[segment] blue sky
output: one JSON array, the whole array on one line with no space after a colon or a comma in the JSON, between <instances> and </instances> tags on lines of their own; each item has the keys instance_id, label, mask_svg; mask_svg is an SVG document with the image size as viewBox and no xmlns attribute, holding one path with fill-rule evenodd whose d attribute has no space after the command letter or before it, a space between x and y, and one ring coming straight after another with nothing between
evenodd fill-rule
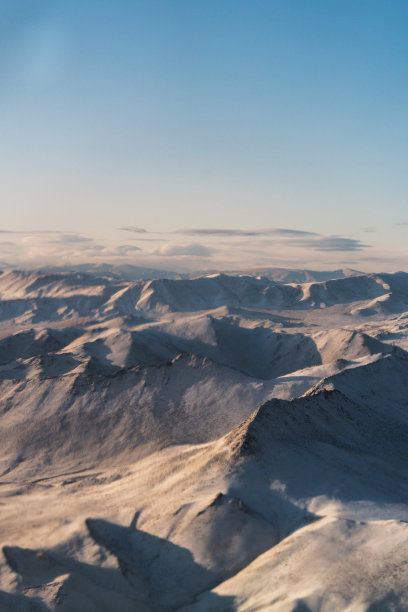
<instances>
[{"instance_id":1,"label":"blue sky","mask_svg":"<svg viewBox=\"0 0 408 612\"><path fill-rule=\"evenodd\" d=\"M2 211L0 245L0 263L45 263L59 254L64 263L105 259L166 267L208 268L251 264L319 267L346 266L374 269L406 268L408 157L408 5L405 1L225 0L123 1L2 0L0 4L0 167ZM149 230L144 234L126 229L134 227ZM196 230L228 230L223 233Z\"/></svg>"}]
</instances>

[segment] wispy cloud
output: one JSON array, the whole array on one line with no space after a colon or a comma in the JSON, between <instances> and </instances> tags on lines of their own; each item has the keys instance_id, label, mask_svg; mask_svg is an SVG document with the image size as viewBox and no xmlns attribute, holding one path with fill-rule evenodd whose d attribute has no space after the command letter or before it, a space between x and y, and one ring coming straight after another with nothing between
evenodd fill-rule
<instances>
[{"instance_id":1,"label":"wispy cloud","mask_svg":"<svg viewBox=\"0 0 408 612\"><path fill-rule=\"evenodd\" d=\"M146 230L146 229L133 226L121 226L123 227L118 227L117 230L122 231L130 232L135 233L143 233L141 234L147 233L151 233Z\"/></svg>"},{"instance_id":2,"label":"wispy cloud","mask_svg":"<svg viewBox=\"0 0 408 612\"><path fill-rule=\"evenodd\" d=\"M271 238L285 244L289 247L301 247L318 251L356 251L361 250L369 246L357 239L340 236L336 235L332 236L325 236L314 232L284 228L269 228L257 230L217 229L191 229L177 230L176 234L199 235L206 237L214 237L233 238L237 237L246 238L264 238L263 244L267 244L266 239ZM255 247L256 242L252 243Z\"/></svg>"},{"instance_id":3,"label":"wispy cloud","mask_svg":"<svg viewBox=\"0 0 408 612\"><path fill-rule=\"evenodd\" d=\"M322 236L318 236L311 239L301 240L297 239L290 242L302 247L320 251L359 251L370 246L370 245L362 243L361 240L339 236L332 236L326 237Z\"/></svg>"},{"instance_id":4,"label":"wispy cloud","mask_svg":"<svg viewBox=\"0 0 408 612\"><path fill-rule=\"evenodd\" d=\"M141 249L135 245L128 245L124 244L126 245L122 245L107 247L103 247L103 255L109 257L109 256L118 257L125 257L133 255L136 251L141 251Z\"/></svg>"},{"instance_id":5,"label":"wispy cloud","mask_svg":"<svg viewBox=\"0 0 408 612\"><path fill-rule=\"evenodd\" d=\"M193 228L189 228L185 229L181 229L171 232L176 234L193 235L210 236L251 237L271 235L294 236L315 236L319 234L313 232L283 228L270 228L249 230L231 229L227 229L207 228L203 229Z\"/></svg>"},{"instance_id":6,"label":"wispy cloud","mask_svg":"<svg viewBox=\"0 0 408 612\"><path fill-rule=\"evenodd\" d=\"M147 237L149 238L141 237L129 237L126 239L138 242L167 242L170 240L167 238L153 238Z\"/></svg>"},{"instance_id":7,"label":"wispy cloud","mask_svg":"<svg viewBox=\"0 0 408 612\"><path fill-rule=\"evenodd\" d=\"M67 234L66 229L65 231L61 230L20 230L0 229L0 234L23 235L27 235L27 236L31 235L35 236L36 235L52 235ZM69 232L70 235L78 235L76 236L82 235L78 232Z\"/></svg>"},{"instance_id":8,"label":"wispy cloud","mask_svg":"<svg viewBox=\"0 0 408 612\"><path fill-rule=\"evenodd\" d=\"M193 243L185 245L169 244L164 245L158 249L154 251L154 255L175 257L176 256L185 256L202 257L207 258L212 256L213 251L205 246L201 244L197 243Z\"/></svg>"},{"instance_id":9,"label":"wispy cloud","mask_svg":"<svg viewBox=\"0 0 408 612\"><path fill-rule=\"evenodd\" d=\"M68 244L83 243L87 243L94 242L92 238L77 234L61 234L52 239L45 239L49 243Z\"/></svg>"},{"instance_id":10,"label":"wispy cloud","mask_svg":"<svg viewBox=\"0 0 408 612\"><path fill-rule=\"evenodd\" d=\"M86 262L91 263L105 259L118 260L127 260L142 250L139 246L132 244L109 245L101 243L93 238L76 233L41 231L31 233L2 230L1 234L10 236L10 240L0 241L0 251L3 258L11 265L47 265L57 261L63 263L79 263Z\"/></svg>"}]
</instances>

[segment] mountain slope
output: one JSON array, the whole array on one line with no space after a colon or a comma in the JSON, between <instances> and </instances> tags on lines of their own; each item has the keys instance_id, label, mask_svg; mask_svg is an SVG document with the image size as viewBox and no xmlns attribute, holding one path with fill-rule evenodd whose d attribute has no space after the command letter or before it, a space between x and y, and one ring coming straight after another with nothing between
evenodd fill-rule
<instances>
[{"instance_id":1,"label":"mountain slope","mask_svg":"<svg viewBox=\"0 0 408 612\"><path fill-rule=\"evenodd\" d=\"M274 399L257 408L247 419L217 441L197 446L171 447L143 459L114 480L100 481L85 489L88 498L81 501L81 489L92 474L72 478L62 487L56 486L62 479L56 475L47 495L50 510L63 517L60 499L81 510L75 516L72 539L43 553L20 549L18 543L8 542L5 554L10 568L21 576L24 584L33 584L34 576L43 576L45 594L53 587L54 575L66 576L59 581L69 611L84 588L73 578L78 571L75 538L81 538L85 552L105 550L117 560L120 575L126 579L126 589L118 586L121 596L138 599L147 610L295 610L375 610L387 605L403 610L408 600L406 573L407 505L408 416L405 385L408 378L408 361L404 355L390 354L372 363L351 369L329 378L302 397L287 401ZM105 500L105 511L117 520L97 518L88 512L102 493ZM42 504L32 495L31 516L39 520ZM101 578L91 566L86 574L94 585ZM12 501L11 514L25 501L20 497ZM47 559L48 574L41 574L37 565ZM86 586L86 593L94 604L93 586ZM67 532L60 525L53 536ZM123 502L117 508L118 494ZM395 378L386 382L393 371Z\"/></svg>"}]
</instances>

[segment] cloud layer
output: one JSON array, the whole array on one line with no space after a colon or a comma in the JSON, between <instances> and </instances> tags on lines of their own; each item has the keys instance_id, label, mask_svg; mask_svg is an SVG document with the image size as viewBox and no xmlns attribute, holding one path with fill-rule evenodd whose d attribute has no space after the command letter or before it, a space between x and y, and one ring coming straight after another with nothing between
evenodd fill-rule
<instances>
[{"instance_id":1,"label":"cloud layer","mask_svg":"<svg viewBox=\"0 0 408 612\"><path fill-rule=\"evenodd\" d=\"M5 230L0 230L0 233L15 238L0 242L0 258L4 265L13 266L65 264L65 265L108 260L124 259L133 257L135 253L141 251L140 247L134 244L105 244L90 237L75 233L66 233L59 231L48 231L20 232Z\"/></svg>"},{"instance_id":2,"label":"cloud layer","mask_svg":"<svg viewBox=\"0 0 408 612\"><path fill-rule=\"evenodd\" d=\"M316 232L287 228L250 229L246 230L231 228L190 228L166 232L155 232L129 225L122 227L108 236L98 238L74 232L54 231L49 230L19 231L0 229L0 260L0 266L25 267L46 266L60 264L65 266L92 263L130 264L154 268L178 270L225 270L270 267L307 267L313 269L332 269L350 266L362 269L384 267L385 261L393 269L401 268L401 255L397 252L382 253L356 236L324 235ZM121 240L121 232L128 232L130 244ZM199 240L191 240L195 235Z\"/></svg>"}]
</instances>

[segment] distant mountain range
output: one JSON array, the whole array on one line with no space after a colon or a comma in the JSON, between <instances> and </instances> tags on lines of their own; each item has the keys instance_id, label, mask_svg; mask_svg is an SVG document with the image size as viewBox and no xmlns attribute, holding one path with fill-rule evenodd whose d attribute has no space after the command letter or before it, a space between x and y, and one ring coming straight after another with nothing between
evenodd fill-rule
<instances>
[{"instance_id":1,"label":"distant mountain range","mask_svg":"<svg viewBox=\"0 0 408 612\"><path fill-rule=\"evenodd\" d=\"M126 264L118 265L104 263L100 264L84 264L69 266L47 266L37 270L47 274L77 272L109 277L124 280L145 280L166 278L173 279L187 279L219 273L217 270L189 272L184 272L150 268ZM238 270L224 270L223 273L227 275L247 275L263 277L278 283L292 283L317 282L359 275L363 273L352 269L341 269L330 271L319 271L268 267L266 268L253 268ZM9 266L3 269L10 269Z\"/></svg>"}]
</instances>

